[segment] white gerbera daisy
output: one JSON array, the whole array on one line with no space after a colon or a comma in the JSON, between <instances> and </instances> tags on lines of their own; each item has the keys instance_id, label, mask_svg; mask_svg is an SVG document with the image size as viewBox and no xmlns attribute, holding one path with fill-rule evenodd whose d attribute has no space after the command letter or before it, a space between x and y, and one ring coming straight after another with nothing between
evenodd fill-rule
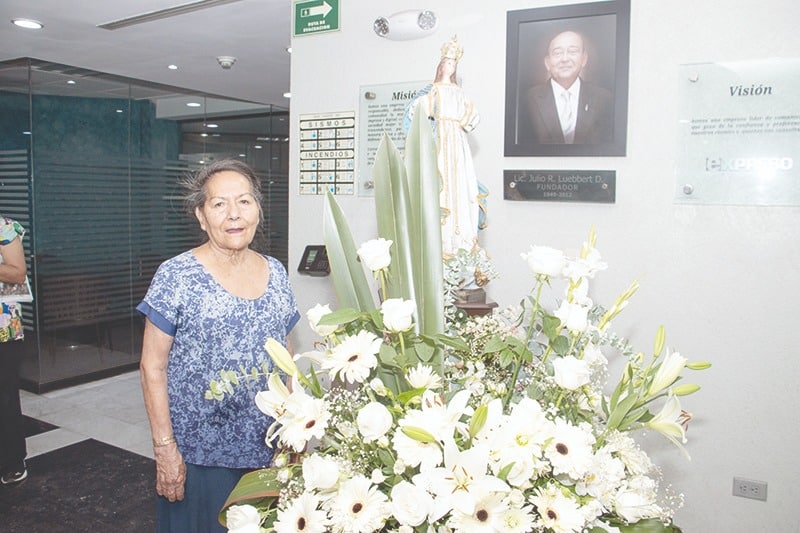
<instances>
[{"instance_id":1,"label":"white gerbera daisy","mask_svg":"<svg viewBox=\"0 0 800 533\"><path fill-rule=\"evenodd\" d=\"M338 345L331 349L329 354L322 362L322 368L328 371L331 378L339 377L350 383L362 383L369 375L371 370L377 366L377 355L383 340L367 330L362 330L356 335L347 337Z\"/></svg>"},{"instance_id":2,"label":"white gerbera daisy","mask_svg":"<svg viewBox=\"0 0 800 533\"><path fill-rule=\"evenodd\" d=\"M391 514L391 509L386 495L379 491L377 487L371 484L370 480L362 475L357 475L342 483L337 493L326 505L330 513L332 531L346 533L363 533L376 531L382 528L386 520Z\"/></svg>"},{"instance_id":3,"label":"white gerbera daisy","mask_svg":"<svg viewBox=\"0 0 800 533\"><path fill-rule=\"evenodd\" d=\"M283 417L280 421L282 425L276 434L280 437L281 442L292 447L296 452L301 452L312 438L320 439L325 433L331 415L324 400L311 397L298 391L294 391L287 402L287 412L292 414Z\"/></svg>"},{"instance_id":4,"label":"white gerbera daisy","mask_svg":"<svg viewBox=\"0 0 800 533\"><path fill-rule=\"evenodd\" d=\"M319 502L318 498L311 494L306 492L290 502L290 505L284 509L278 510L277 517L273 527L276 533L323 533L327 531L328 521L326 514L317 508Z\"/></svg>"},{"instance_id":5,"label":"white gerbera daisy","mask_svg":"<svg viewBox=\"0 0 800 533\"><path fill-rule=\"evenodd\" d=\"M537 488L528 500L535 506L538 517L536 521L536 527L543 528L556 533L577 533L582 531L586 523L583 513L578 502L572 498L564 494L559 487L551 483L545 487Z\"/></svg>"},{"instance_id":6,"label":"white gerbera daisy","mask_svg":"<svg viewBox=\"0 0 800 533\"><path fill-rule=\"evenodd\" d=\"M454 508L446 525L456 531L473 533L494 533L498 531L507 531L503 519L508 510L504 493L491 492L487 491L477 496L472 514L466 514Z\"/></svg>"},{"instance_id":7,"label":"white gerbera daisy","mask_svg":"<svg viewBox=\"0 0 800 533\"><path fill-rule=\"evenodd\" d=\"M442 386L442 381L440 376L435 372L434 372L432 367L418 363L416 367L408 370L407 379L410 385L415 388L437 389Z\"/></svg>"},{"instance_id":8,"label":"white gerbera daisy","mask_svg":"<svg viewBox=\"0 0 800 533\"><path fill-rule=\"evenodd\" d=\"M553 439L545 446L545 456L551 463L554 475L565 474L574 480L581 479L588 471L592 464L594 437L589 426L583 424L575 426L562 419L558 418L555 422Z\"/></svg>"},{"instance_id":9,"label":"white gerbera daisy","mask_svg":"<svg viewBox=\"0 0 800 533\"><path fill-rule=\"evenodd\" d=\"M535 523L532 506L528 505L520 507L511 505L502 515L501 520L501 527L497 530L506 533L527 533L533 530Z\"/></svg>"}]
</instances>

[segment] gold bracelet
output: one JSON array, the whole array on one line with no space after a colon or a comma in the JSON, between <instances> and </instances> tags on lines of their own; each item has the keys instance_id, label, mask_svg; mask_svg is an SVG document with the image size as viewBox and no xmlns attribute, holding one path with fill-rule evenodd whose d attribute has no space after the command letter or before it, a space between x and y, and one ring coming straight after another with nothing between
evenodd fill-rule
<instances>
[{"instance_id":1,"label":"gold bracelet","mask_svg":"<svg viewBox=\"0 0 800 533\"><path fill-rule=\"evenodd\" d=\"M176 442L176 440L174 436L166 436L168 437L163 437L159 439L153 439L153 446L156 447L161 447L166 446L172 443Z\"/></svg>"}]
</instances>

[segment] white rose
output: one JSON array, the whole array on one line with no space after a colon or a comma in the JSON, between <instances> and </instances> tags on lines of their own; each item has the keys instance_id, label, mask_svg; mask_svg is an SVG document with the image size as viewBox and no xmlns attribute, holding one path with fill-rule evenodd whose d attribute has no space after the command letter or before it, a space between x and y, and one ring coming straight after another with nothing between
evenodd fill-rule
<instances>
[{"instance_id":1,"label":"white rose","mask_svg":"<svg viewBox=\"0 0 800 533\"><path fill-rule=\"evenodd\" d=\"M393 424L393 419L391 414L385 406L378 402L371 402L359 410L357 416L357 424L360 432L363 437L365 442L371 442L384 437L391 428Z\"/></svg>"},{"instance_id":2,"label":"white rose","mask_svg":"<svg viewBox=\"0 0 800 533\"><path fill-rule=\"evenodd\" d=\"M586 361L578 359L573 356L567 356L553 360L554 376L555 380L560 387L570 390L575 390L589 383L591 373Z\"/></svg>"},{"instance_id":3,"label":"white rose","mask_svg":"<svg viewBox=\"0 0 800 533\"><path fill-rule=\"evenodd\" d=\"M553 277L557 277L561 276L567 261L563 251L544 246L531 246L530 252L521 254L521 257L527 262L529 267L534 273Z\"/></svg>"},{"instance_id":4,"label":"white rose","mask_svg":"<svg viewBox=\"0 0 800 533\"><path fill-rule=\"evenodd\" d=\"M579 333L585 332L589 325L588 318L588 314L589 308L578 304L568 302L564 300L558 309L553 313L570 332Z\"/></svg>"},{"instance_id":5,"label":"white rose","mask_svg":"<svg viewBox=\"0 0 800 533\"><path fill-rule=\"evenodd\" d=\"M229 532L234 533L259 533L260 529L261 516L256 508L250 505L233 505L227 510L226 517L226 522Z\"/></svg>"},{"instance_id":6,"label":"white rose","mask_svg":"<svg viewBox=\"0 0 800 533\"><path fill-rule=\"evenodd\" d=\"M360 259L371 271L375 272L388 267L391 261L391 256L389 250L393 241L380 238L368 241L362 244L357 253Z\"/></svg>"},{"instance_id":7,"label":"white rose","mask_svg":"<svg viewBox=\"0 0 800 533\"><path fill-rule=\"evenodd\" d=\"M404 300L401 298L392 298L384 301L381 306L381 311L385 327L392 332L403 332L409 330L413 324L413 315L416 309L414 301L410 300Z\"/></svg>"},{"instance_id":8,"label":"white rose","mask_svg":"<svg viewBox=\"0 0 800 533\"><path fill-rule=\"evenodd\" d=\"M307 491L320 490L325 490L333 488L338 482L340 474L338 464L334 461L318 454L313 454L302 461L302 474L306 489Z\"/></svg>"},{"instance_id":9,"label":"white rose","mask_svg":"<svg viewBox=\"0 0 800 533\"><path fill-rule=\"evenodd\" d=\"M320 336L325 337L333 333L337 329L338 325L324 325L322 326L318 325L321 318L331 312L330 306L328 304L324 305L316 304L313 308L309 309L306 314L310 327Z\"/></svg>"},{"instance_id":10,"label":"white rose","mask_svg":"<svg viewBox=\"0 0 800 533\"><path fill-rule=\"evenodd\" d=\"M427 518L433 504L433 499L428 493L417 486L404 480L393 487L391 493L391 501L392 515L397 519L400 524L414 527L423 523Z\"/></svg>"}]
</instances>

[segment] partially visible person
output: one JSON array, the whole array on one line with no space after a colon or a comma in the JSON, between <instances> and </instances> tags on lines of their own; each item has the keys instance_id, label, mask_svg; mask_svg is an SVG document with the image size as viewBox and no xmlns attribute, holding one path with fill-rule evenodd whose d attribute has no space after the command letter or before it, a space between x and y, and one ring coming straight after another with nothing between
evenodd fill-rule
<instances>
[{"instance_id":1,"label":"partially visible person","mask_svg":"<svg viewBox=\"0 0 800 533\"><path fill-rule=\"evenodd\" d=\"M550 77L544 84L536 85L528 90L524 99L527 110L530 132L536 142L540 144L593 144L613 142L613 96L610 91L581 78L581 73L588 63L589 58L582 35L574 31L566 31L558 34L550 41L544 63Z\"/></svg>"},{"instance_id":2,"label":"partially visible person","mask_svg":"<svg viewBox=\"0 0 800 533\"><path fill-rule=\"evenodd\" d=\"M0 302L0 468L2 473L0 480L4 486L21 482L27 478L28 474L25 460L27 453L19 393L19 372L23 354L21 345L24 335L20 305L14 302ZM0 282L12 284L22 283L26 281L27 270L22 241L25 232L21 225L13 220L0 216Z\"/></svg>"},{"instance_id":3,"label":"partially visible person","mask_svg":"<svg viewBox=\"0 0 800 533\"><path fill-rule=\"evenodd\" d=\"M285 269L279 261L249 248L262 217L259 180L247 164L231 159L212 163L185 180L186 203L208 238L203 244L164 262L158 269L144 299L136 308L146 317L140 369L144 399L152 433L156 466L157 526L160 533L224 531L216 517L232 489L244 473L270 465L273 453L265 443L266 431L271 422L255 407L255 388L240 387L222 402L203 399L210 380L218 379L220 370L259 367L265 360L272 364L263 346L269 336L287 345L287 336L300 317Z\"/></svg>"},{"instance_id":4,"label":"partially visible person","mask_svg":"<svg viewBox=\"0 0 800 533\"><path fill-rule=\"evenodd\" d=\"M471 252L479 248L477 232L485 227L486 199L488 192L477 179L467 135L478 125L480 119L476 106L457 83L457 65L464 52L456 36L443 45L433 83L421 91L419 96L410 104L405 122L406 129L417 105L434 123L437 145L437 163L441 180L440 197L443 254L445 258L453 256L461 249Z\"/></svg>"}]
</instances>

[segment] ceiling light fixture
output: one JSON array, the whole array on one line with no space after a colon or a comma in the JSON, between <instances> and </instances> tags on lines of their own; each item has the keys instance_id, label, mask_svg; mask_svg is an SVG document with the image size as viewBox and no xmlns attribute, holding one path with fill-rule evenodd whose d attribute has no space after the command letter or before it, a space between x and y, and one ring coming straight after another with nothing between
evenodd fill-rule
<instances>
[{"instance_id":1,"label":"ceiling light fixture","mask_svg":"<svg viewBox=\"0 0 800 533\"><path fill-rule=\"evenodd\" d=\"M196 108L197 107L201 107L202 104L201 104L197 102L189 102L185 104L187 105L185 106L190 107Z\"/></svg>"},{"instance_id":2,"label":"ceiling light fixture","mask_svg":"<svg viewBox=\"0 0 800 533\"><path fill-rule=\"evenodd\" d=\"M218 128L219 126L218 124L214 123L210 123L205 126L208 128Z\"/></svg>"},{"instance_id":3,"label":"ceiling light fixture","mask_svg":"<svg viewBox=\"0 0 800 533\"><path fill-rule=\"evenodd\" d=\"M34 29L38 30L43 28L43 24L40 22L32 19L22 18L16 18L11 20L13 24L19 27L27 29Z\"/></svg>"},{"instance_id":4,"label":"ceiling light fixture","mask_svg":"<svg viewBox=\"0 0 800 533\"><path fill-rule=\"evenodd\" d=\"M283 95L284 98L291 98L291 92L284 92Z\"/></svg>"},{"instance_id":5,"label":"ceiling light fixture","mask_svg":"<svg viewBox=\"0 0 800 533\"><path fill-rule=\"evenodd\" d=\"M173 64L169 64L167 68L171 70L178 70L178 66Z\"/></svg>"}]
</instances>

